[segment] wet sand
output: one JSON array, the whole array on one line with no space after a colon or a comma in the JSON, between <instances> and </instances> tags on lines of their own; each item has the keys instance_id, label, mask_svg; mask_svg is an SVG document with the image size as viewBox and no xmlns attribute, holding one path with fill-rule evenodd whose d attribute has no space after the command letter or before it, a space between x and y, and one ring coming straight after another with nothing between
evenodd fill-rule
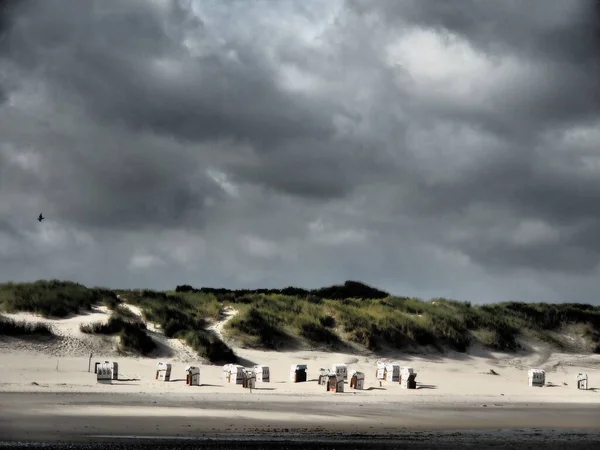
<instances>
[{"instance_id":1,"label":"wet sand","mask_svg":"<svg viewBox=\"0 0 600 450\"><path fill-rule=\"evenodd\" d=\"M431 445L444 445L451 448L465 442L475 442L489 446L502 444L502 448L518 448L522 444L536 442L548 449L550 445L566 445L570 448L592 448L600 443L600 407L592 404L544 404L434 405L406 405L396 402L341 404L305 400L297 404L267 399L250 402L226 396L222 399L188 395L161 396L145 394L129 394L123 404L123 395L99 393L0 393L0 435L4 441L38 443L96 443L119 442L129 448L141 448L152 445L152 439L160 439L163 448L183 448L201 443L181 439L202 438L202 448L301 448L300 444L316 449L332 440L338 443L346 441L345 448L399 448L437 448ZM285 438L288 442L272 441Z\"/></svg>"},{"instance_id":2,"label":"wet sand","mask_svg":"<svg viewBox=\"0 0 600 450\"><path fill-rule=\"evenodd\" d=\"M91 439L85 443L80 442L48 443L26 443L0 442L0 449L89 450L184 450L198 449L231 450L257 449L272 450L299 450L303 449L318 450L335 450L341 448L348 450L434 449L439 450L472 448L477 449L511 449L515 450L540 448L550 450L559 449L578 450L597 449L600 441L597 437L578 433L526 433L510 430L499 433L405 433L392 436L376 436L367 438L343 437L290 439L285 437L268 439L264 438L220 439L205 438L183 439L170 438L164 439L141 439L137 437L129 439L114 439L101 442Z\"/></svg>"}]
</instances>

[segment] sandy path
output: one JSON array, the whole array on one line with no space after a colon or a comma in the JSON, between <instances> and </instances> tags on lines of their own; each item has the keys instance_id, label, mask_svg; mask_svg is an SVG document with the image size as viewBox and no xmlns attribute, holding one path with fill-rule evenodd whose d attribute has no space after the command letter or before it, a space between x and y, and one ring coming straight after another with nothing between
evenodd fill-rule
<instances>
[{"instance_id":1,"label":"sandy path","mask_svg":"<svg viewBox=\"0 0 600 450\"><path fill-rule=\"evenodd\" d=\"M235 309L227 305L222 311L222 319L209 326L208 330L212 331L224 342L225 342L232 347L232 343L224 335L223 330L228 321L230 320L238 314L238 310Z\"/></svg>"}]
</instances>

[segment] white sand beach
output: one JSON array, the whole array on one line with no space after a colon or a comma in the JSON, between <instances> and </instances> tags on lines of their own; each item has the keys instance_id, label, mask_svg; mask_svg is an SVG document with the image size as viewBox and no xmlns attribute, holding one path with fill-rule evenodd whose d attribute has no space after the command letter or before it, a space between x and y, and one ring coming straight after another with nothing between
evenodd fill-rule
<instances>
[{"instance_id":1,"label":"white sand beach","mask_svg":"<svg viewBox=\"0 0 600 450\"><path fill-rule=\"evenodd\" d=\"M52 340L0 338L0 391L4 414L16 421L19 414L28 414L28 428L32 417L60 418L105 417L114 429L123 418L148 418L184 417L188 420L201 417L204 431L233 431L233 423L246 423L244 430L271 430L278 426L308 427L331 430L348 429L355 431L441 428L449 429L542 427L595 428L600 421L600 355L555 353L547 346L540 346L514 354L489 352L483 349L473 349L468 355L459 353L411 355L400 352L385 355L331 353L320 351L264 351L233 348L244 366L265 365L270 368L270 382L258 383L252 391L224 381L222 366L211 365L195 356L193 351L177 339L168 339L149 323L150 334L161 345L153 357L131 357L118 354L115 339L80 333L79 324L108 319L108 311L98 307L92 313L59 320L45 319L25 313L4 315L17 320L48 322L60 338ZM351 389L347 382L343 393L328 392L317 382L320 368L329 368L336 363L345 363L350 370L365 372L365 384L362 390ZM417 373L417 389L405 389L398 382L376 380L376 367L379 360L410 367ZM115 361L119 366L119 379L108 383L98 383L94 371L94 362ZM546 370L546 387L529 387L527 372L532 367ZM290 381L290 367L294 364L308 365L307 382L297 383ZM156 380L157 363L162 361L172 364L171 380L166 382ZM200 386L186 386L186 366L200 367ZM589 389L576 389L576 375L581 372L589 375ZM212 326L217 333L222 329L222 322ZM19 429L18 422L12 422L11 431ZM19 412L14 418L10 410ZM526 408L535 408L535 414Z\"/></svg>"}]
</instances>

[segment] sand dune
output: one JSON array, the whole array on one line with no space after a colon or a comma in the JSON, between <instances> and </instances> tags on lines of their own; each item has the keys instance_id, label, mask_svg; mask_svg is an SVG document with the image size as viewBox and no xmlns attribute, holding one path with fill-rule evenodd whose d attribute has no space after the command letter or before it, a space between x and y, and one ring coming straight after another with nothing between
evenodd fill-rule
<instances>
[{"instance_id":1,"label":"sand dune","mask_svg":"<svg viewBox=\"0 0 600 450\"><path fill-rule=\"evenodd\" d=\"M238 312L237 310L231 307L225 307L222 311L223 318L219 321L217 321L208 328L220 337L222 341L228 341L227 337L223 333L223 329L226 323L234 317ZM231 344L229 341L227 344Z\"/></svg>"},{"instance_id":2,"label":"sand dune","mask_svg":"<svg viewBox=\"0 0 600 450\"><path fill-rule=\"evenodd\" d=\"M117 354L117 338L112 336L88 335L80 331L80 325L95 322L107 322L111 312L104 306L92 307L92 312L82 311L80 315L57 319L51 319L24 312L11 314L3 313L2 316L21 322L38 322L48 324L57 338L49 342L41 342L34 340L0 338L0 353L8 350L41 351L44 355L61 356L82 356L87 355L91 352L102 353L113 356Z\"/></svg>"},{"instance_id":3,"label":"sand dune","mask_svg":"<svg viewBox=\"0 0 600 450\"><path fill-rule=\"evenodd\" d=\"M92 307L91 313L83 310L81 314L64 318L51 319L24 312L9 314L5 313L1 315L16 321L45 323L51 327L58 339L41 342L39 340L0 338L0 353L9 350L16 350L28 352L40 352L44 355L55 358L88 357L91 352L106 357L122 357L118 349L118 336L89 335L80 331L80 325L98 322L107 322L110 315L110 310L103 306ZM144 321L147 327L147 332L157 345L157 349L150 358L168 358L176 362L189 363L198 363L202 362L195 352L181 340L167 338L157 326L151 322ZM143 318L141 311L137 306L128 304L123 305L137 316ZM132 359L140 359L136 357Z\"/></svg>"},{"instance_id":4,"label":"sand dune","mask_svg":"<svg viewBox=\"0 0 600 450\"><path fill-rule=\"evenodd\" d=\"M23 313L6 315L17 320L42 321L50 324L59 338L54 342L41 342L37 340L0 338L0 394L4 401L18 401L24 420L51 416L75 418L90 415L115 418L109 426L118 428L118 417L129 417L143 423L143 417L184 417L202 419L205 427L226 432L224 418L247 422L247 426L268 429L279 424L357 431L353 424L359 416L362 429L393 429L398 427L399 414L403 411L402 427L459 428L513 426L557 427L561 422L561 408L579 411L569 423L562 421L565 426L593 427L598 418L585 411L600 411L600 355L559 353L544 345L530 343L529 349L516 354L493 352L474 347L468 355L459 353L411 355L400 352L386 354L386 359L414 369L417 373L417 390L406 390L397 384L375 379L376 364L382 355L363 353L331 353L319 351L267 351L233 348L246 365L263 364L271 368L271 382L258 384L252 391L223 382L222 367L208 364L178 339L167 339L154 324L147 324L150 334L161 346L161 351L152 357L130 357L118 355L115 339L85 335L78 330L81 323L107 320L108 312L103 308L95 308L90 314L55 320L46 319ZM320 367L330 367L335 363L346 363L349 369L363 371L366 376L365 389L358 391L347 388L345 393L328 393L317 382ZM92 363L105 360L119 362L119 379L109 384L97 383ZM540 388L528 387L527 370L534 367L546 369L548 386ZM308 383L292 383L289 379L290 365L308 364ZM173 369L170 382L161 382L154 379L158 361L171 362ZM186 365L201 366L200 386L186 386ZM590 390L576 390L575 376L578 372L588 373ZM229 309L223 320L212 325L213 332L220 334L226 321L236 313ZM16 417L10 419L15 427L27 428ZM57 419L46 423L59 428L61 420ZM139 309L129 305L132 312L141 316ZM94 353L89 373L89 352ZM52 401L41 393L52 394ZM18 393L20 401L10 396ZM548 412L540 415L544 407Z\"/></svg>"},{"instance_id":5,"label":"sand dune","mask_svg":"<svg viewBox=\"0 0 600 450\"><path fill-rule=\"evenodd\" d=\"M262 364L271 367L271 382L260 386L256 394L268 396L323 397L327 394L316 382L320 367L329 367L335 363L347 363L349 370L359 370L366 374L365 390L347 392L335 396L336 401L382 399L409 402L459 402L471 399L493 399L506 402L565 402L600 403L600 396L595 389L600 387L600 355L552 353L548 347L533 347L528 353L508 354L488 352L483 349L473 349L472 354L449 353L445 355L410 355L399 353L385 359L412 367L417 373L418 389L411 391L403 389L396 383L375 380L376 361L383 359L375 355L333 353L314 351L264 351L238 348L234 349L247 365ZM1 368L0 391L13 391L148 392L193 392L246 395L241 386L224 384L221 367L207 364L194 354L192 350L177 339L167 339L153 324L148 324L149 332L162 348L155 357L124 357L116 351L115 338L86 335L79 330L79 324L108 319L106 308L96 308L89 314L56 320L46 319L23 313L5 315L16 320L48 322L60 338L54 343L15 339L0 339ZM119 363L122 380L109 385L98 384L93 373L87 373L89 352L93 352L93 361L111 360ZM533 367L544 368L547 373L547 383L554 387L532 388L527 385L527 370ZM168 383L157 382L154 378L157 361L173 363L172 381ZM298 363L308 365L308 383L289 382L289 366ZM201 366L201 387L185 386L185 367L191 364ZM590 378L590 391L575 390L575 377L578 372L587 372ZM223 321L214 325L213 329L218 333L236 311L228 311ZM141 315L138 308L128 305L134 313ZM490 370L498 374L490 376Z\"/></svg>"}]
</instances>

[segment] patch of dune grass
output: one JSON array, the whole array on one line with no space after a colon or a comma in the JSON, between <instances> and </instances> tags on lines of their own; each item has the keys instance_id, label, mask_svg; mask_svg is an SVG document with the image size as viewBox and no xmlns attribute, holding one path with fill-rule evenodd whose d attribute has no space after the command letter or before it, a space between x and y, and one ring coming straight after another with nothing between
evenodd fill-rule
<instances>
[{"instance_id":1,"label":"patch of dune grass","mask_svg":"<svg viewBox=\"0 0 600 450\"><path fill-rule=\"evenodd\" d=\"M284 345L289 338L280 326L277 316L258 307L251 307L244 312L240 312L227 323L225 328L229 335L242 338L244 345L249 346L255 346L270 349L277 349Z\"/></svg>"},{"instance_id":2,"label":"patch of dune grass","mask_svg":"<svg viewBox=\"0 0 600 450\"><path fill-rule=\"evenodd\" d=\"M231 348L230 348L215 335L213 333L203 330L189 330L184 333L181 336L189 346L197 352L201 356L213 363L233 363L237 362L237 357Z\"/></svg>"},{"instance_id":3,"label":"patch of dune grass","mask_svg":"<svg viewBox=\"0 0 600 450\"><path fill-rule=\"evenodd\" d=\"M119 335L120 348L124 351L146 355L150 353L156 348L156 343L146 334L146 325L136 320L129 320L117 315L112 314L109 318L107 322L95 322L87 324L80 324L80 330L84 333L91 334L114 335Z\"/></svg>"},{"instance_id":4,"label":"patch of dune grass","mask_svg":"<svg viewBox=\"0 0 600 450\"><path fill-rule=\"evenodd\" d=\"M16 321L10 318L0 317L0 335L13 337L34 336L53 336L54 334L49 326L46 324L38 322L30 323L32 322Z\"/></svg>"},{"instance_id":5,"label":"patch of dune grass","mask_svg":"<svg viewBox=\"0 0 600 450\"><path fill-rule=\"evenodd\" d=\"M340 345L341 343L339 336L326 326L324 326L320 318L314 318L303 317L297 320L297 324L300 336L308 340L314 344L319 344L334 348Z\"/></svg>"},{"instance_id":6,"label":"patch of dune grass","mask_svg":"<svg viewBox=\"0 0 600 450\"><path fill-rule=\"evenodd\" d=\"M122 304L120 304L114 308L111 313L111 316L134 322L140 322L142 319L139 317L132 311L127 307Z\"/></svg>"},{"instance_id":7,"label":"patch of dune grass","mask_svg":"<svg viewBox=\"0 0 600 450\"><path fill-rule=\"evenodd\" d=\"M529 305L510 303L491 305L473 306L468 303L439 299L427 302L416 299L391 297L386 299L361 301L351 299L341 302L336 302L336 319L342 326L349 339L373 349L377 349L379 343L390 344L398 348L403 348L413 345L433 345L439 348L450 348L462 352L467 350L472 343L478 341L489 348L504 351L512 351L518 348L517 339L523 329L541 330L558 328L564 324L581 321L593 325L592 329L600 329L599 315L600 308L584 306L533 304Z\"/></svg>"},{"instance_id":8,"label":"patch of dune grass","mask_svg":"<svg viewBox=\"0 0 600 450\"><path fill-rule=\"evenodd\" d=\"M141 310L145 320L157 324L161 329L166 337L183 339L197 352L200 357L206 358L213 363L222 361L235 362L237 358L232 350L215 335L206 330L208 321L220 318L222 304L211 294L200 294L192 292L159 292L147 290L139 291L120 291L121 295L126 298L128 303L138 306Z\"/></svg>"},{"instance_id":9,"label":"patch of dune grass","mask_svg":"<svg viewBox=\"0 0 600 450\"><path fill-rule=\"evenodd\" d=\"M322 305L316 304L307 299L275 294L273 295L259 295L254 298L254 303L248 308L243 309L227 323L225 330L228 335L241 341L244 345L272 349L284 348L295 339L308 341L312 345L318 345L331 348L335 348L341 344L340 338L332 329L336 323L335 319Z\"/></svg>"},{"instance_id":10,"label":"patch of dune grass","mask_svg":"<svg viewBox=\"0 0 600 450\"><path fill-rule=\"evenodd\" d=\"M77 314L82 310L91 310L92 306L104 302L111 305L117 300L113 291L101 288L88 288L80 284L67 281L51 280L40 280L32 283L5 283L0 285L0 307L6 312L22 311L34 313L47 317L65 317L71 314Z\"/></svg>"},{"instance_id":11,"label":"patch of dune grass","mask_svg":"<svg viewBox=\"0 0 600 450\"><path fill-rule=\"evenodd\" d=\"M341 304L336 307L336 320L341 326L345 333L346 338L353 342L360 344L374 351L378 346L378 329L376 325L376 319L366 311L361 311L357 306Z\"/></svg>"},{"instance_id":12,"label":"patch of dune grass","mask_svg":"<svg viewBox=\"0 0 600 450\"><path fill-rule=\"evenodd\" d=\"M110 295L109 296L110 291L103 289L99 291L103 294L102 297L102 302L109 310L113 311L117 309L122 307L122 303L114 294Z\"/></svg>"},{"instance_id":13,"label":"patch of dune grass","mask_svg":"<svg viewBox=\"0 0 600 450\"><path fill-rule=\"evenodd\" d=\"M121 350L134 353L139 353L143 355L147 355L156 349L156 344L146 333L144 329L133 326L126 326L119 332L120 344Z\"/></svg>"},{"instance_id":14,"label":"patch of dune grass","mask_svg":"<svg viewBox=\"0 0 600 450\"><path fill-rule=\"evenodd\" d=\"M136 320L128 320L116 315L111 315L106 323L101 321L80 325L80 331L89 334L100 334L111 335L116 334L127 328L135 328L145 330L146 325Z\"/></svg>"}]
</instances>

